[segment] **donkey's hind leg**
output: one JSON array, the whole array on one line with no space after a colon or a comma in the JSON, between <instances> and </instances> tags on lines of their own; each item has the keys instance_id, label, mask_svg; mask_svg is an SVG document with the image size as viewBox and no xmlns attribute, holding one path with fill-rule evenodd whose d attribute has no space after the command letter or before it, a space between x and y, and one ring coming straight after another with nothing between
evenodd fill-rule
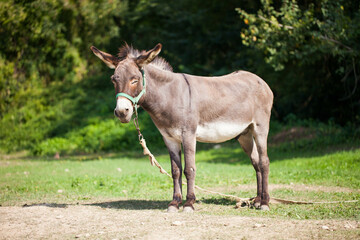
<instances>
[{"instance_id":1,"label":"donkey's hind leg","mask_svg":"<svg viewBox=\"0 0 360 240\"><path fill-rule=\"evenodd\" d=\"M260 208L261 203L262 183L262 177L259 165L259 156L252 132L252 128L251 126L245 131L247 131L246 133L241 135L238 139L239 142L245 152L250 158L253 166L256 172L257 182L257 195L254 200L254 204L255 208Z\"/></svg>"}]
</instances>

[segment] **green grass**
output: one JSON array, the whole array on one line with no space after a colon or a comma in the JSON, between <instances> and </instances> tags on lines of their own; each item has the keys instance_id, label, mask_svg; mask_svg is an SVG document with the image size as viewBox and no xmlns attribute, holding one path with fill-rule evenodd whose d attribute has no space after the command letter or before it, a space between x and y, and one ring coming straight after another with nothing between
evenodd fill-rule
<instances>
[{"instance_id":1,"label":"green grass","mask_svg":"<svg viewBox=\"0 0 360 240\"><path fill-rule=\"evenodd\" d=\"M159 173L158 169L151 167L147 158L133 154L103 157L75 157L59 160L52 160L41 158L6 160L0 160L0 202L1 206L46 203L65 204L88 203L94 203L101 206L107 206L131 209L165 209L172 196L172 181L166 176ZM270 191L271 196L281 198L306 201L333 201L360 200L360 149L334 152L319 154L315 152L293 152L290 158L288 153L281 154L274 148L269 150L271 165L270 184L276 184L282 186ZM213 189L243 197L253 197L256 193L256 182L255 173L249 160L239 147L231 143L223 145L220 149L200 149L197 154L197 184L203 188ZM315 205L289 205L271 204L271 212L263 212L250 209L235 209L233 201L204 193L198 191L197 196L199 202L196 207L201 212L208 214L225 214L249 216L258 216L279 217L301 219L326 219L339 218L360 220L360 212L359 203L350 203ZM163 153L156 156L165 169L171 172L167 154ZM324 191L321 187L305 189L289 188L287 186L324 186ZM245 189L241 187L245 185L252 186ZM335 186L337 190L331 191Z\"/></svg>"}]
</instances>

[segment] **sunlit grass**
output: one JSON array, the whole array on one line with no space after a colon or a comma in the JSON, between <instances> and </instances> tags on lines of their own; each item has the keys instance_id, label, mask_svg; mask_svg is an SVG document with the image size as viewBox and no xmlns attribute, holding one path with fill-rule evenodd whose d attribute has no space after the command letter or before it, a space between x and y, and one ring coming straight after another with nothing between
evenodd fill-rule
<instances>
[{"instance_id":1,"label":"sunlit grass","mask_svg":"<svg viewBox=\"0 0 360 240\"><path fill-rule=\"evenodd\" d=\"M32 159L14 160L2 160L0 171L0 202L2 206L44 203L53 203L70 204L122 200L140 200L135 202L145 208L147 203L150 207L155 204L157 208L165 209L172 196L172 181L166 176L159 173L158 169L151 166L147 158L134 156L126 157L119 156L106 158L97 157L91 160L87 158L76 158L57 160ZM331 153L320 156L292 158L279 158L273 157L271 164L270 184L279 184L283 187L272 190L270 194L274 197L305 201L333 201L356 200L360 199L360 150L354 150ZM197 154L197 184L208 189L220 189L226 193L244 197L253 197L256 193L256 182L255 173L251 164L240 148L226 146L219 149L200 150ZM317 205L271 205L271 213L264 213L250 209L234 209L235 203L220 197L198 192L197 197L200 202L196 205L200 212L215 214L231 214L253 216L274 216L304 219L311 218L319 219L328 218L337 218L360 219L358 204L352 203ZM311 186L337 187L341 189L335 192L323 191L320 188L306 191L290 187L294 185L299 186L304 185ZM159 154L158 159L166 170L170 172L170 165L167 154ZM226 155L222 158L217 158L221 153ZM238 162L232 161L238 156ZM241 186L250 186L242 190ZM342 187L347 191L341 191Z\"/></svg>"}]
</instances>

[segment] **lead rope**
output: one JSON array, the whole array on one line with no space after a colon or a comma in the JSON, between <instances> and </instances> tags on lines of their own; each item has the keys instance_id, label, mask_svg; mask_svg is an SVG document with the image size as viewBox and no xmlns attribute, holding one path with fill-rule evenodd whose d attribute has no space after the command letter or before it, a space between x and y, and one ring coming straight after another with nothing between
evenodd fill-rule
<instances>
[{"instance_id":1,"label":"lead rope","mask_svg":"<svg viewBox=\"0 0 360 240\"><path fill-rule=\"evenodd\" d=\"M159 168L160 172L161 173L166 175L172 179L172 177L159 163L154 156L147 147L145 139L141 133L139 125L138 120L137 106L134 106L135 112L135 117L133 120L135 126L138 133L139 142L143 149L143 153L145 156L149 156L150 164ZM254 198L240 198L240 197L228 194L224 194L219 192L213 191L199 187L199 186L195 185L195 188L208 193L219 195L223 197L231 199L236 201L236 208L249 207L254 207ZM316 202L294 201L290 200L275 198L271 198L270 201L271 203L292 204L301 204L305 205L316 204L326 204L347 203L358 202L359 200L342 201L320 202ZM182 182L183 185L187 185L187 183Z\"/></svg>"},{"instance_id":2,"label":"lead rope","mask_svg":"<svg viewBox=\"0 0 360 240\"><path fill-rule=\"evenodd\" d=\"M142 134L141 133L138 121L138 117L137 108L135 108L135 117L133 121L135 126L138 133L139 142L140 144L143 148L143 154L149 156L149 159L152 166L155 166L159 168L161 173L164 174L165 174L171 178L172 178L170 174L167 173L165 169L163 169L154 156L147 147L146 144L146 142Z\"/></svg>"}]
</instances>

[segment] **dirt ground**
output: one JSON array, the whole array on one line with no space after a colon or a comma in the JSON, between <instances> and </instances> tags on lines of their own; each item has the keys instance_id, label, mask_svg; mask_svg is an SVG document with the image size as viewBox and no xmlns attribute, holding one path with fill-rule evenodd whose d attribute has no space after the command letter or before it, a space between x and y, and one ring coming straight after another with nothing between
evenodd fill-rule
<instances>
[{"instance_id":1,"label":"dirt ground","mask_svg":"<svg viewBox=\"0 0 360 240\"><path fill-rule=\"evenodd\" d=\"M70 205L54 204L41 204L25 207L14 206L10 207L0 207L0 239L360 239L360 222L340 220L293 220L283 219L209 215L200 211L190 214L180 212L171 214L161 210L129 210L113 208L105 205L89 204Z\"/></svg>"}]
</instances>

